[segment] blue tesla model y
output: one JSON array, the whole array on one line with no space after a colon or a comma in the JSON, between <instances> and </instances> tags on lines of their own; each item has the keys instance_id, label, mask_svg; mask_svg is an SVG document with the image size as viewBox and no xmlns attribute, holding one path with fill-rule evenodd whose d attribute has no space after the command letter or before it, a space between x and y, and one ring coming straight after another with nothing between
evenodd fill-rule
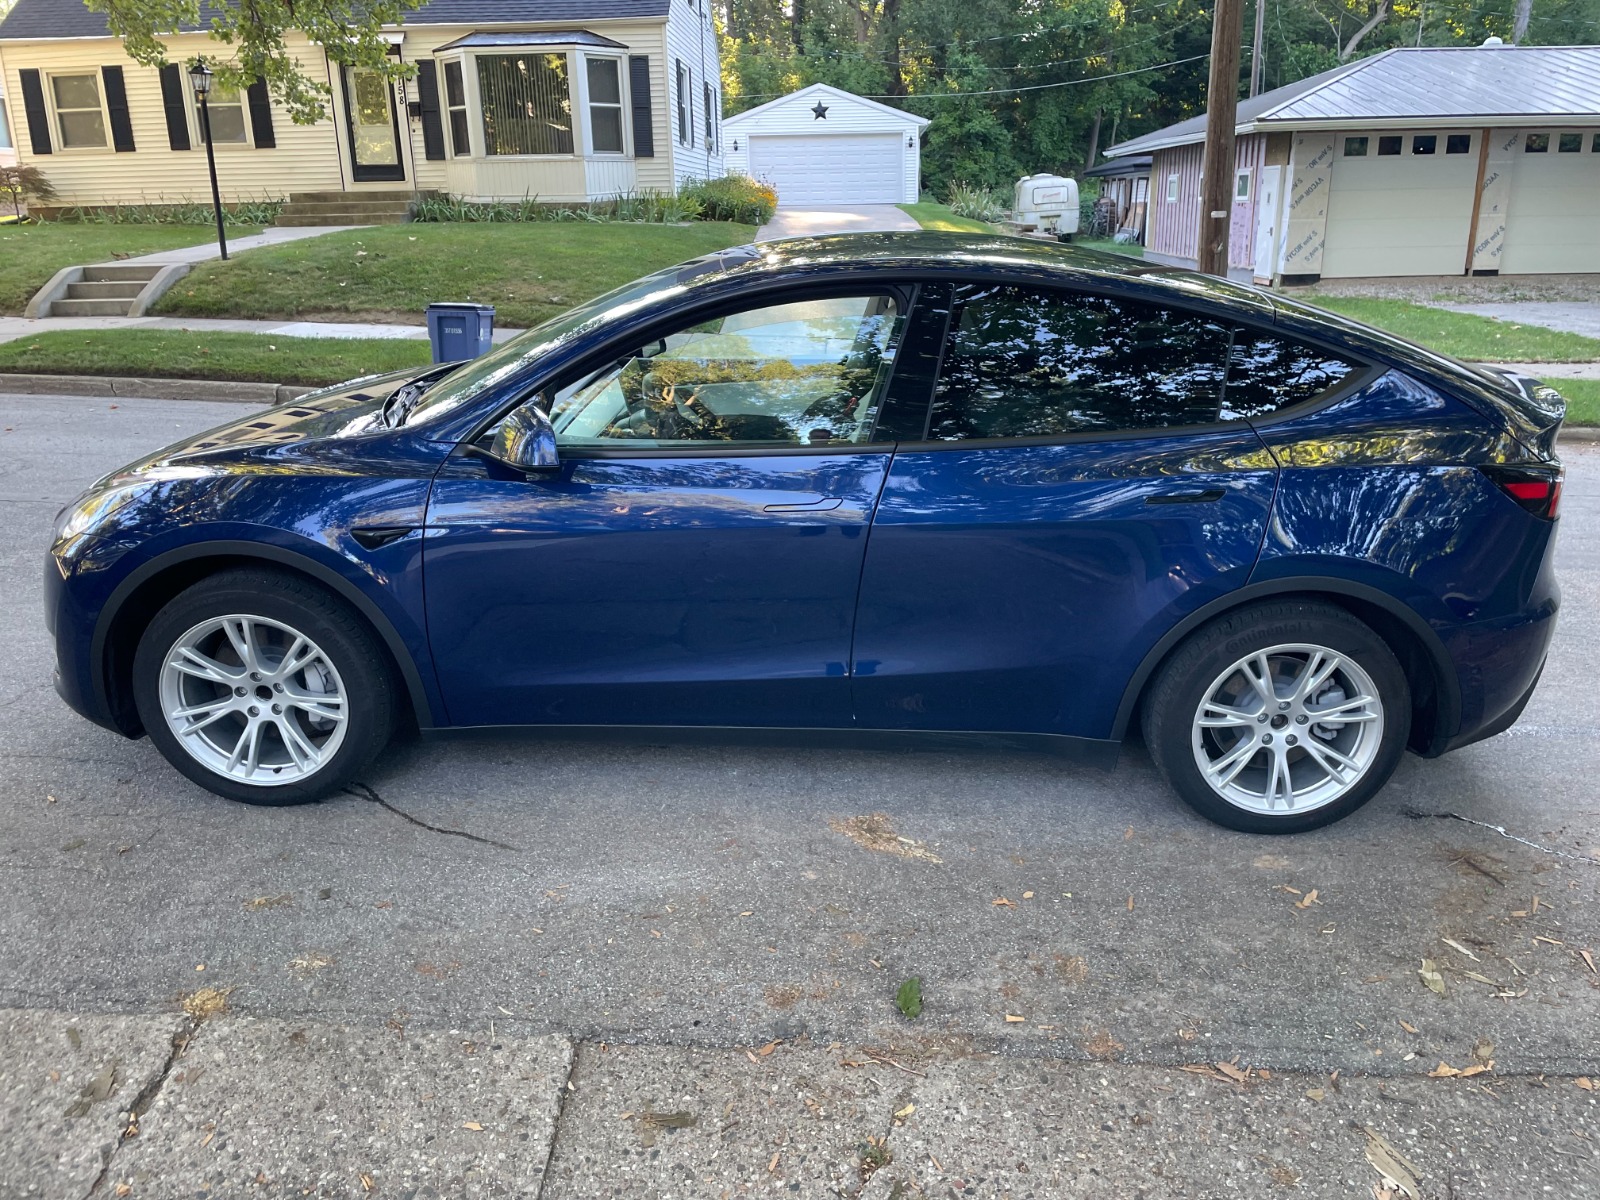
<instances>
[{"instance_id":1,"label":"blue tesla model y","mask_svg":"<svg viewBox=\"0 0 1600 1200\"><path fill-rule=\"evenodd\" d=\"M1135 728L1172 789L1207 818L1246 832L1299 832L1345 817L1381 789L1406 749L1432 757L1507 729L1536 687L1559 603L1552 558L1562 474L1554 448L1564 402L1533 379L1468 366L1279 297L1204 276L1012 238L914 233L791 240L728 251L641 279L464 363L360 380L220 427L106 476L61 512L48 560L46 601L64 699L92 722L155 742L178 771L220 795L261 805L308 802L351 783L398 732L515 726L791 736L897 744L926 739L1046 746L1108 759Z\"/></svg>"}]
</instances>

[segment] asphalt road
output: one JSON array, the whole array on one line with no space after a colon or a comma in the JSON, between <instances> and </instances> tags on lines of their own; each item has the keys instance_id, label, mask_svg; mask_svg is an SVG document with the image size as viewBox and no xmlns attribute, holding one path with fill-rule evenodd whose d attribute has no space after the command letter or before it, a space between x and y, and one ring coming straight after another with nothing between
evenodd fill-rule
<instances>
[{"instance_id":1,"label":"asphalt road","mask_svg":"<svg viewBox=\"0 0 1600 1200\"><path fill-rule=\"evenodd\" d=\"M147 741L129 742L76 718L51 691L52 650L41 623L38 581L52 516L91 478L180 435L238 415L238 405L0 396L0 947L0 1007L105 1015L165 1014L201 982L231 989L232 1011L246 1017L437 1033L489 1029L493 1036L676 1047L673 1054L764 1046L874 1045L917 1062L978 1054L1045 1068L1088 1062L1170 1068L1203 1061L1415 1085L1441 1060L1460 1069L1493 1054L1493 1081L1600 1074L1600 978L1580 952L1600 950L1600 705L1592 665L1600 651L1600 452L1570 446L1560 556L1565 603L1553 655L1531 707L1513 732L1432 763L1408 757L1383 795L1335 828L1283 840L1237 835L1203 823L1163 789L1138 747L1111 773L1018 754L632 746L517 740L428 741L391 750L356 794L302 809L255 809L214 798L172 772ZM893 990L908 975L922 977L926 1009L914 1025L895 1015ZM870 814L885 814L895 854L850 836ZM1427 989L1417 973L1425 958L1437 964L1446 995Z\"/></svg>"}]
</instances>

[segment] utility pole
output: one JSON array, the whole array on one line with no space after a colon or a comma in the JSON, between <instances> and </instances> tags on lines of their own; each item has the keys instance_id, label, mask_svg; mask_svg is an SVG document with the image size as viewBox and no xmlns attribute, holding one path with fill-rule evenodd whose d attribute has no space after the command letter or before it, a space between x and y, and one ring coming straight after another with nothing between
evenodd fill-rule
<instances>
[{"instance_id":1,"label":"utility pole","mask_svg":"<svg viewBox=\"0 0 1600 1200\"><path fill-rule=\"evenodd\" d=\"M1262 60L1264 37L1264 10L1265 0L1255 0L1254 29L1248 96L1254 98L1264 86L1264 68Z\"/></svg>"},{"instance_id":2,"label":"utility pole","mask_svg":"<svg viewBox=\"0 0 1600 1200\"><path fill-rule=\"evenodd\" d=\"M1526 35L1531 13L1532 0L1517 0L1514 16L1513 32L1511 41L1513 45L1519 45Z\"/></svg>"},{"instance_id":3,"label":"utility pole","mask_svg":"<svg viewBox=\"0 0 1600 1200\"><path fill-rule=\"evenodd\" d=\"M1198 269L1204 273L1226 277L1228 266L1229 231L1235 163L1235 133L1243 0L1215 0L1214 19L1209 73L1207 119L1202 175L1198 257Z\"/></svg>"}]
</instances>

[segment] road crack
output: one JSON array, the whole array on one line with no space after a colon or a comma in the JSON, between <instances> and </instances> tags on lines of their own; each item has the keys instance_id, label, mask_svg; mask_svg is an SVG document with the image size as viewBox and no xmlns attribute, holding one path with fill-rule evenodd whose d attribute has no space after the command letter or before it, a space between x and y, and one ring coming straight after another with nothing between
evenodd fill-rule
<instances>
[{"instance_id":1,"label":"road crack","mask_svg":"<svg viewBox=\"0 0 1600 1200\"><path fill-rule=\"evenodd\" d=\"M186 1022L173 1034L168 1054L159 1071L145 1084L128 1107L129 1122L109 1149L104 1151L102 1169L90 1187L86 1197L93 1197L99 1194L109 1177L117 1152L124 1143L138 1136L140 1119L151 1109L178 1061L183 1055L203 1022Z\"/></svg>"},{"instance_id":2,"label":"road crack","mask_svg":"<svg viewBox=\"0 0 1600 1200\"><path fill-rule=\"evenodd\" d=\"M521 852L515 846L463 830L439 827L422 820L395 806L383 798L370 786L356 781L342 789L345 793L375 803L413 825L433 833L461 838L478 843L513 852Z\"/></svg>"},{"instance_id":3,"label":"road crack","mask_svg":"<svg viewBox=\"0 0 1600 1200\"><path fill-rule=\"evenodd\" d=\"M1401 809L1402 815L1415 820L1432 818L1454 820L1490 830L1505 838L1519 843L1546 854L1594 866L1600 866L1600 860L1555 849L1510 833L1505 827L1467 817L1451 811L1431 812L1406 807Z\"/></svg>"}]
</instances>

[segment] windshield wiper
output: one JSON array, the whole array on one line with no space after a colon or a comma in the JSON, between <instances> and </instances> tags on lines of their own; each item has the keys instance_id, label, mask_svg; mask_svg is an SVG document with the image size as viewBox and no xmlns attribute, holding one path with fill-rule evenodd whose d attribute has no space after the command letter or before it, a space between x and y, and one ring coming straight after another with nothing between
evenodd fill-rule
<instances>
[{"instance_id":1,"label":"windshield wiper","mask_svg":"<svg viewBox=\"0 0 1600 1200\"><path fill-rule=\"evenodd\" d=\"M452 363L437 367L399 387L385 400L380 413L380 421L385 427L394 428L405 422L420 400L436 384L457 369L460 363Z\"/></svg>"}]
</instances>

